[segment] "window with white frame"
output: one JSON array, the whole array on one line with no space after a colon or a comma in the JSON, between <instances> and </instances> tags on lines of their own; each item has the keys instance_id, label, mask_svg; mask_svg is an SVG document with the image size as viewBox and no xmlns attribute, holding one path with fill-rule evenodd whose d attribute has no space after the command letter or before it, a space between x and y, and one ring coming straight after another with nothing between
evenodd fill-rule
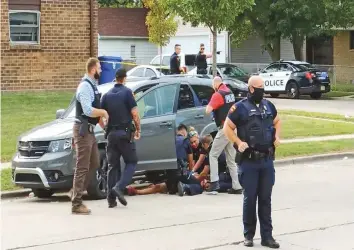
<instances>
[{"instance_id":1,"label":"window with white frame","mask_svg":"<svg viewBox=\"0 0 354 250\"><path fill-rule=\"evenodd\" d=\"M135 45L131 45L131 51L130 55L131 53L131 58L135 58L136 57L135 50Z\"/></svg>"},{"instance_id":2,"label":"window with white frame","mask_svg":"<svg viewBox=\"0 0 354 250\"><path fill-rule=\"evenodd\" d=\"M15 11L9 11L10 41L14 43L29 44L40 44L40 11Z\"/></svg>"}]
</instances>

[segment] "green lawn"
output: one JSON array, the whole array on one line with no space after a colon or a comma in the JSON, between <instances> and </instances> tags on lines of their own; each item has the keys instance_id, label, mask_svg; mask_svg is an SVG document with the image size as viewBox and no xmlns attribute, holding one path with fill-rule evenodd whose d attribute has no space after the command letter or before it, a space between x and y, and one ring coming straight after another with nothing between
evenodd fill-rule
<instances>
[{"instance_id":1,"label":"green lawn","mask_svg":"<svg viewBox=\"0 0 354 250\"><path fill-rule=\"evenodd\" d=\"M21 189L21 187L16 186L12 183L11 174L11 168L7 168L9 169L3 169L1 172L1 191L8 191L12 190Z\"/></svg>"},{"instance_id":2,"label":"green lawn","mask_svg":"<svg viewBox=\"0 0 354 250\"><path fill-rule=\"evenodd\" d=\"M329 92L324 94L323 97L333 98L338 97L350 96L354 96L354 92L337 91L331 91Z\"/></svg>"},{"instance_id":3,"label":"green lawn","mask_svg":"<svg viewBox=\"0 0 354 250\"><path fill-rule=\"evenodd\" d=\"M1 98L1 155L1 161L5 162L10 160L16 150L16 145L17 137L22 133L32 128L55 119L56 110L62 108L67 108L67 107L75 92L71 91L69 92L58 92L24 93L2 93Z\"/></svg>"},{"instance_id":4,"label":"green lawn","mask_svg":"<svg viewBox=\"0 0 354 250\"><path fill-rule=\"evenodd\" d=\"M354 152L354 139L347 139L343 140L326 141L318 142L310 142L296 143L284 144L279 146L276 151L276 159L298 156L302 156L320 154L330 153L337 152Z\"/></svg>"},{"instance_id":5,"label":"green lawn","mask_svg":"<svg viewBox=\"0 0 354 250\"><path fill-rule=\"evenodd\" d=\"M289 139L306 137L315 136L323 136L345 134L354 134L354 124L328 121L309 118L300 118L292 116L282 115L281 118L282 123L281 138L284 139Z\"/></svg>"},{"instance_id":6,"label":"green lawn","mask_svg":"<svg viewBox=\"0 0 354 250\"><path fill-rule=\"evenodd\" d=\"M354 117L351 117L347 118L343 115L334 114L330 113L312 112L303 111L299 110L280 110L278 111L280 116L287 115L293 115L310 117L317 118L321 118L335 120L340 120L345 121L354 122Z\"/></svg>"},{"instance_id":7,"label":"green lawn","mask_svg":"<svg viewBox=\"0 0 354 250\"><path fill-rule=\"evenodd\" d=\"M348 92L353 92L354 94L354 84L348 83L335 83L337 84L332 84L331 87L331 91Z\"/></svg>"}]
</instances>

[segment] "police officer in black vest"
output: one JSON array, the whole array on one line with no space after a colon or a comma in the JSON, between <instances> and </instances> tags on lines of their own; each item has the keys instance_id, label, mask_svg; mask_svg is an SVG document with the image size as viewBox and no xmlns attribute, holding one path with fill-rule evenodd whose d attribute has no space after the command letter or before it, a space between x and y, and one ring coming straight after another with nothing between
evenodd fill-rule
<instances>
[{"instance_id":1,"label":"police officer in black vest","mask_svg":"<svg viewBox=\"0 0 354 250\"><path fill-rule=\"evenodd\" d=\"M273 163L275 147L279 145L280 120L275 107L270 101L263 99L264 87L264 80L259 76L252 76L249 80L249 93L247 99L237 102L231 109L224 126L224 133L230 141L238 149L236 160L239 165L239 180L244 190L243 211L244 237L244 246L253 246L253 237L255 236L257 220L256 212L257 200L258 197L258 215L260 223L261 245L273 248L279 248L279 244L274 239L272 235L271 202L272 189L275 181L275 172ZM233 132L237 128L237 135Z\"/></svg>"},{"instance_id":2,"label":"police officer in black vest","mask_svg":"<svg viewBox=\"0 0 354 250\"><path fill-rule=\"evenodd\" d=\"M140 128L140 120L136 102L135 101L132 91L128 88L124 86L127 77L125 69L119 69L116 73L116 85L102 97L101 103L101 107L108 111L110 118L106 130L106 135L108 140L107 149L107 156L109 169L108 172L108 192L107 196L108 204L110 208L117 206L116 198L125 206L128 204L124 197L124 193L126 186L130 184L136 168L137 160L138 162L134 139L139 140L141 131ZM122 156L126 165L123 172L121 172L120 159Z\"/></svg>"},{"instance_id":3,"label":"police officer in black vest","mask_svg":"<svg viewBox=\"0 0 354 250\"><path fill-rule=\"evenodd\" d=\"M207 74L207 58L211 58L213 56L210 54L206 54L205 51L205 47L203 43L201 43L200 46L200 50L196 56L196 62L197 70L197 74Z\"/></svg>"},{"instance_id":4,"label":"police officer in black vest","mask_svg":"<svg viewBox=\"0 0 354 250\"><path fill-rule=\"evenodd\" d=\"M181 66L181 60L180 56L181 50L181 46L180 44L176 44L175 47L175 52L171 55L170 62L170 70L171 74L181 74L182 71L183 73L183 68Z\"/></svg>"},{"instance_id":5,"label":"police officer in black vest","mask_svg":"<svg viewBox=\"0 0 354 250\"><path fill-rule=\"evenodd\" d=\"M218 163L218 159L222 152L225 151L227 166L229 170L232 181L232 188L227 193L234 194L241 194L242 192L241 187L238 180L237 167L235 161L236 152L234 148L232 143L227 139L222 129L229 110L235 102L235 97L231 90L224 84L222 83L222 79L219 77L215 77L213 81L213 86L216 92L213 95L206 109L206 113L208 114L212 112L214 113L214 119L216 124L219 129L215 137L209 154L210 170L210 178L211 182L209 188L207 192L215 195L220 188L219 184Z\"/></svg>"},{"instance_id":6,"label":"police officer in black vest","mask_svg":"<svg viewBox=\"0 0 354 250\"><path fill-rule=\"evenodd\" d=\"M76 92L76 120L73 129L73 134L76 151L76 166L74 174L73 186L71 198L72 200L72 214L90 214L91 210L84 205L82 201L83 192L88 188L91 177L95 176L96 169L100 167L98 147L94 133L94 128L98 122L103 127L101 116L108 120L108 114L105 110L100 108L100 101L101 95L96 87L101 71L100 61L96 58L89 58L86 64L86 74L79 85Z\"/></svg>"}]
</instances>

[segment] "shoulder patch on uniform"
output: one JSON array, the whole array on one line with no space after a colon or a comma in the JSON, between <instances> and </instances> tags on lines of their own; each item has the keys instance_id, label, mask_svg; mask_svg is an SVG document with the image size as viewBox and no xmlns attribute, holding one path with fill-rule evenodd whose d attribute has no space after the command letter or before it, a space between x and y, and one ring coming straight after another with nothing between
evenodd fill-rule
<instances>
[{"instance_id":1,"label":"shoulder patch on uniform","mask_svg":"<svg viewBox=\"0 0 354 250\"><path fill-rule=\"evenodd\" d=\"M231 107L228 113L229 113L229 114L234 112L236 109L236 105L235 105L231 106Z\"/></svg>"}]
</instances>

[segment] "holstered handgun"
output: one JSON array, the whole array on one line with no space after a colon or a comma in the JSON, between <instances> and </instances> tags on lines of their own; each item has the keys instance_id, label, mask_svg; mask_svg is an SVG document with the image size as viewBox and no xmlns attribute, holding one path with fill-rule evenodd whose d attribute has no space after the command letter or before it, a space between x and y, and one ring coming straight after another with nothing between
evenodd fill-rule
<instances>
[{"instance_id":1,"label":"holstered handgun","mask_svg":"<svg viewBox=\"0 0 354 250\"><path fill-rule=\"evenodd\" d=\"M136 132L136 128L134 124L131 124L131 126L129 130L128 130L130 133L130 142L131 144L134 140L135 132Z\"/></svg>"},{"instance_id":2,"label":"holstered handgun","mask_svg":"<svg viewBox=\"0 0 354 250\"><path fill-rule=\"evenodd\" d=\"M81 123L79 131L79 135L83 137L84 136L88 133L89 130L88 129L89 123L88 125L88 120L86 119L80 119Z\"/></svg>"}]
</instances>

